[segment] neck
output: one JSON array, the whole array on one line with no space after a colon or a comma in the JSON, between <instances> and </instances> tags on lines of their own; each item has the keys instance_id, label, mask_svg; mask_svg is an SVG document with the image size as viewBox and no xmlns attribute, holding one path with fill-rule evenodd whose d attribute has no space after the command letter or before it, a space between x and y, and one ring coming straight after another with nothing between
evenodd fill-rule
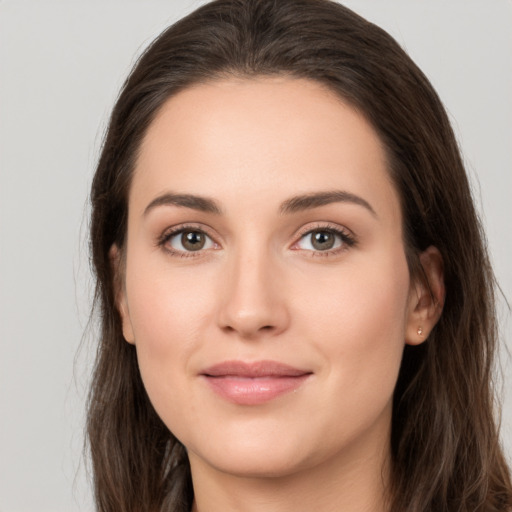
<instances>
[{"instance_id":1,"label":"neck","mask_svg":"<svg viewBox=\"0 0 512 512\"><path fill-rule=\"evenodd\" d=\"M365 452L355 449L351 453L337 454L330 459L312 467L306 467L285 476L269 477L239 476L220 471L208 466L201 460L190 454L195 497L193 512L237 512L241 510L245 512L295 512L299 510L312 510L322 512L386 512L389 481L389 442L376 444L372 449Z\"/></svg>"}]
</instances>

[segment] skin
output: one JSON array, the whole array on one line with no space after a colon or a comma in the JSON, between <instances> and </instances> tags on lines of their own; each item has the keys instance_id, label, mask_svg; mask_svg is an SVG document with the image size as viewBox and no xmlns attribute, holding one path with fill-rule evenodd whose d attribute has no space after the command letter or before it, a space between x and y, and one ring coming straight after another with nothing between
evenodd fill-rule
<instances>
[{"instance_id":1,"label":"skin","mask_svg":"<svg viewBox=\"0 0 512 512\"><path fill-rule=\"evenodd\" d=\"M439 316L444 293L440 255L433 247L420 256L433 293L421 281L410 279L404 251L399 198L387 171L385 152L376 133L361 115L317 83L289 78L222 80L191 87L167 101L150 127L142 144L130 192L127 242L122 254L115 246L111 256L117 266L123 257L123 285L117 295L126 341L136 345L141 374L151 401L166 425L188 449L195 491L194 511L211 511L384 510L389 466L389 444L392 396L405 343L423 343ZM212 391L200 374L204 368L228 360L253 361L274 360L312 373L297 390L257 405L235 405ZM350 199L284 213L283 206L291 197L343 190ZM208 234L203 250L185 251L180 234L165 238L170 230L184 228ZM197 201L171 205L166 194L193 195L213 200L219 211L203 211ZM318 250L311 242L311 229L334 237L334 250ZM333 229L343 234L329 235Z\"/></svg>"}]
</instances>

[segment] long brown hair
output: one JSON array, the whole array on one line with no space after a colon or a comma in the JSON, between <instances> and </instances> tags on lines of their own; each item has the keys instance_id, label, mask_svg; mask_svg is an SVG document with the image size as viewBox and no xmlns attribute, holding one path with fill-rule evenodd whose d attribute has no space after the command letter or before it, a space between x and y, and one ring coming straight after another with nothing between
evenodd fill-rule
<instances>
[{"instance_id":1,"label":"long brown hair","mask_svg":"<svg viewBox=\"0 0 512 512\"><path fill-rule=\"evenodd\" d=\"M133 346L124 341L114 296L115 278L108 253L113 243L123 249L127 225L127 200L135 159L146 130L165 101L180 90L196 83L232 76L283 75L310 79L324 84L364 115L372 124L386 147L390 174L400 195L404 226L404 243L411 275L419 276L418 254L431 244L437 247L443 256L447 294L442 317L425 343L417 347L406 346L394 398L391 447L393 459L391 505L393 512L449 512L504 511L512 507L512 484L498 439L492 384L494 356L497 338L494 305L494 279L461 157L444 108L426 77L388 34L341 5L327 0L218 0L205 5L163 32L143 54L125 83L114 108L92 186L91 252L97 280L95 307L101 318L101 332L88 409L88 433L98 511L190 511L193 493L186 451L154 412L142 383Z\"/></svg>"}]
</instances>

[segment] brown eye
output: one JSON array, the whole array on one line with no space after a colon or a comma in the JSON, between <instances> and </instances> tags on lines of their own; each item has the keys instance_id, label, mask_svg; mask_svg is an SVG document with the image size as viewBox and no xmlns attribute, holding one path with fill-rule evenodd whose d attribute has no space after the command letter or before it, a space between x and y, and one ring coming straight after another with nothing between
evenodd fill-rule
<instances>
[{"instance_id":1,"label":"brown eye","mask_svg":"<svg viewBox=\"0 0 512 512\"><path fill-rule=\"evenodd\" d=\"M186 231L181 234L181 243L184 249L191 251L195 251L203 249L205 245L206 239L205 234L197 231Z\"/></svg>"},{"instance_id":2,"label":"brown eye","mask_svg":"<svg viewBox=\"0 0 512 512\"><path fill-rule=\"evenodd\" d=\"M206 249L210 249L215 247L215 243L213 241L207 234L200 230L194 229L184 229L173 233L167 237L165 242L174 252L183 253L197 252Z\"/></svg>"},{"instance_id":3,"label":"brown eye","mask_svg":"<svg viewBox=\"0 0 512 512\"><path fill-rule=\"evenodd\" d=\"M353 238L346 233L340 230L332 228L319 228L309 231L301 236L300 240L296 243L295 248L318 253L327 251L347 248L353 246L355 243Z\"/></svg>"},{"instance_id":4,"label":"brown eye","mask_svg":"<svg viewBox=\"0 0 512 512\"><path fill-rule=\"evenodd\" d=\"M336 241L336 237L334 233L326 231L312 231L310 235L311 246L315 249L320 251L332 249L334 246Z\"/></svg>"}]
</instances>

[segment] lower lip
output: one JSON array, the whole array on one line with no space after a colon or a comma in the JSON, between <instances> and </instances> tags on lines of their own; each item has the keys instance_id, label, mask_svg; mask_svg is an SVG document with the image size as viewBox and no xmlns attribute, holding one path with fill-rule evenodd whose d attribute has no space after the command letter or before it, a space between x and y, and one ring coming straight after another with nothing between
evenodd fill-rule
<instances>
[{"instance_id":1,"label":"lower lip","mask_svg":"<svg viewBox=\"0 0 512 512\"><path fill-rule=\"evenodd\" d=\"M226 376L213 377L204 375L204 377L213 391L225 399L233 403L240 405L258 405L272 400L280 396L297 390L311 374L305 374L297 376L275 376L251 378L246 377Z\"/></svg>"}]
</instances>

